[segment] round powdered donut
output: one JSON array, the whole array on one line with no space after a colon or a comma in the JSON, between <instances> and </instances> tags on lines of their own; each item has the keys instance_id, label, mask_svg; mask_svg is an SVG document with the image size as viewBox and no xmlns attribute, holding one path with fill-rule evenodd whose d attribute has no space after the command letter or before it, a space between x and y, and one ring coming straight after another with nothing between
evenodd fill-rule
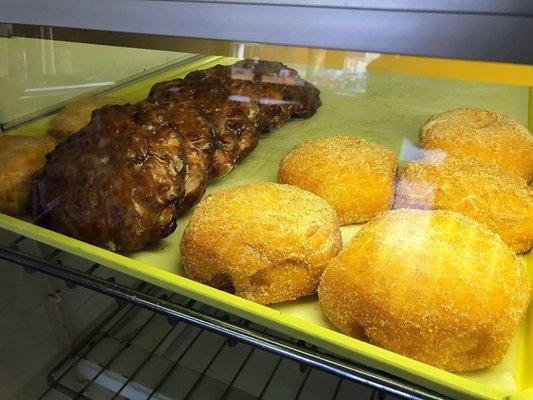
<instances>
[{"instance_id":1,"label":"round powdered donut","mask_svg":"<svg viewBox=\"0 0 533 400\"><path fill-rule=\"evenodd\" d=\"M455 156L469 156L485 164L496 166L506 171L514 173L530 182L533 178L533 135L524 127L507 115L480 109L456 109L432 116L421 128L419 138L421 147L427 149L438 149Z\"/></svg>"},{"instance_id":2,"label":"round powdered donut","mask_svg":"<svg viewBox=\"0 0 533 400\"><path fill-rule=\"evenodd\" d=\"M48 136L37 137L8 135L0 135L0 212L12 215L24 214L28 212L30 184L32 174L41 168L45 162L45 155L53 150L56 144L56 140Z\"/></svg>"},{"instance_id":3,"label":"round powdered donut","mask_svg":"<svg viewBox=\"0 0 533 400\"><path fill-rule=\"evenodd\" d=\"M319 287L319 305L326 317L343 332L395 352L452 372L470 371L494 365L501 361L528 305L530 289L525 266L497 235L484 226L455 212L439 210L435 211L402 209L387 212L370 221L326 268Z\"/></svg>"},{"instance_id":4,"label":"round powdered donut","mask_svg":"<svg viewBox=\"0 0 533 400\"><path fill-rule=\"evenodd\" d=\"M50 135L62 141L78 131L83 127L89 123L93 111L102 107L105 105L124 104L128 103L128 100L116 97L88 97L71 103L66 106L58 113L53 122L52 130Z\"/></svg>"},{"instance_id":5,"label":"round powdered donut","mask_svg":"<svg viewBox=\"0 0 533 400\"><path fill-rule=\"evenodd\" d=\"M188 276L195 280L262 304L281 302L316 293L319 279L326 265L340 250L342 245L340 232L335 212L324 200L308 192L292 186L273 183L265 183L237 187L213 193L199 203L183 235L181 243L181 259Z\"/></svg>"},{"instance_id":6,"label":"round powdered donut","mask_svg":"<svg viewBox=\"0 0 533 400\"><path fill-rule=\"evenodd\" d=\"M394 208L446 209L461 213L485 225L500 236L505 243L514 251L520 253L529 251L533 246L533 191L522 178L494 167L482 164L470 158L458 158L447 156L433 156L407 164L401 174L397 187Z\"/></svg>"},{"instance_id":7,"label":"round powdered donut","mask_svg":"<svg viewBox=\"0 0 533 400\"><path fill-rule=\"evenodd\" d=\"M282 159L278 173L279 182L294 185L314 193L328 201L336 211L341 225L366 222L380 213L390 209L393 197L395 175L397 168L397 160L395 154L390 150L362 138L347 136L334 136L326 138L311 140L296 146Z\"/></svg>"}]
</instances>

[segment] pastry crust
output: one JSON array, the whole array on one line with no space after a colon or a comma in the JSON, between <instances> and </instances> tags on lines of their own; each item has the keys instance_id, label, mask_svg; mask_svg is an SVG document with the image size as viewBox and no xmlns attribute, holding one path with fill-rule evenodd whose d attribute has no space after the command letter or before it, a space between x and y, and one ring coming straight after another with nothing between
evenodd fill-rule
<instances>
[{"instance_id":1,"label":"pastry crust","mask_svg":"<svg viewBox=\"0 0 533 400\"><path fill-rule=\"evenodd\" d=\"M135 251L172 233L176 226L178 202L184 196L185 152L177 130L165 122L157 124L132 105L113 105L100 108L94 112L90 123L58 146L48 155L46 165L35 176L32 193L34 206L33 213L38 223L53 226L55 230L81 240L116 251Z\"/></svg>"},{"instance_id":2,"label":"pastry crust","mask_svg":"<svg viewBox=\"0 0 533 400\"><path fill-rule=\"evenodd\" d=\"M397 160L395 154L390 150L362 138L347 136L333 136L324 138L311 140L298 145L289 152L281 161L278 173L278 182L290 184L312 192L328 201L336 211L341 225L366 222L380 213L390 209L392 203L394 190L394 181L397 168Z\"/></svg>"},{"instance_id":3,"label":"pastry crust","mask_svg":"<svg viewBox=\"0 0 533 400\"><path fill-rule=\"evenodd\" d=\"M473 159L444 156L433 156L409 163L403 169L396 189L395 208L445 209L455 211L471 218L485 225L500 236L505 243L517 253L528 252L533 246L533 191L522 178L494 167L482 164Z\"/></svg>"},{"instance_id":4,"label":"pastry crust","mask_svg":"<svg viewBox=\"0 0 533 400\"><path fill-rule=\"evenodd\" d=\"M533 135L523 126L507 115L486 110L465 108L447 111L433 116L422 126L419 136L421 147L427 149L438 149L448 154L459 157L466 156L471 157L485 164L495 166L505 171L514 173L530 182L533 178Z\"/></svg>"},{"instance_id":5,"label":"pastry crust","mask_svg":"<svg viewBox=\"0 0 533 400\"><path fill-rule=\"evenodd\" d=\"M155 84L150 91L149 100L160 102L184 102L194 105L213 126L215 137L213 161L210 180L217 179L232 170L236 164L250 153L257 145L261 134L277 128L290 118L308 118L314 115L321 103L318 89L303 80L294 69L289 68L281 63L256 60L242 60L230 66L217 65L209 69L193 71L181 78Z\"/></svg>"},{"instance_id":6,"label":"pastry crust","mask_svg":"<svg viewBox=\"0 0 533 400\"><path fill-rule=\"evenodd\" d=\"M199 203L183 235L181 243L181 260L189 277L200 282L234 293L239 296L263 304L280 302L315 293L319 279L327 263L340 251L342 244L340 232L335 212L324 200L308 192L292 186L273 183L265 183L237 187L213 193Z\"/></svg>"},{"instance_id":7,"label":"pastry crust","mask_svg":"<svg viewBox=\"0 0 533 400\"><path fill-rule=\"evenodd\" d=\"M452 372L470 371L494 365L501 361L528 305L530 289L525 266L497 235L471 219L450 211L436 211L400 209L387 212L370 221L326 268L319 287L319 306L327 318L343 332L395 352Z\"/></svg>"},{"instance_id":8,"label":"pastry crust","mask_svg":"<svg viewBox=\"0 0 533 400\"><path fill-rule=\"evenodd\" d=\"M49 157L42 171L35 176L33 214L38 221L72 237L117 251L133 251L170 234L175 229L178 216L184 214L202 197L209 182L224 175L256 147L261 133L278 126L290 117L307 118L314 114L320 105L319 90L302 80L295 71L279 63L250 60L244 60L230 66L218 65L204 70L192 71L183 78L158 83L152 87L148 98L135 104L106 105L92 112L86 125L63 142ZM87 100L83 106L78 103L65 109L56 122L71 110L77 112L95 104ZM98 98L93 101L107 100Z\"/></svg>"},{"instance_id":9,"label":"pastry crust","mask_svg":"<svg viewBox=\"0 0 533 400\"><path fill-rule=\"evenodd\" d=\"M120 104L124 104L128 103L128 100L116 97L103 97L92 97L84 98L66 105L56 116L54 119L50 135L54 137L60 141L64 140L80 130L83 127L89 123L93 111L107 105Z\"/></svg>"},{"instance_id":10,"label":"pastry crust","mask_svg":"<svg viewBox=\"0 0 533 400\"><path fill-rule=\"evenodd\" d=\"M47 136L38 137L7 135L0 135L0 159L2 164L0 170L0 212L12 215L26 214L29 210L29 198L30 182L32 174L43 166L45 162L45 155L54 149L56 142L54 138Z\"/></svg>"},{"instance_id":11,"label":"pastry crust","mask_svg":"<svg viewBox=\"0 0 533 400\"><path fill-rule=\"evenodd\" d=\"M213 166L214 140L214 131L201 114L190 102L180 102L142 101L136 104L136 111L142 120L152 122L154 126L162 126L167 125L176 130L184 150L185 160L184 196L179 200L178 214L182 214L187 211L204 195Z\"/></svg>"}]
</instances>

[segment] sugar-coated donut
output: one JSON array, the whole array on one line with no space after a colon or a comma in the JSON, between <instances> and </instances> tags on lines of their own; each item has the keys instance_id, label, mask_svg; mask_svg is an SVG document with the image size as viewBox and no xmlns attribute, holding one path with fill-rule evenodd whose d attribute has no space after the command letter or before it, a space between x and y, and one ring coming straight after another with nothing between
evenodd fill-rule
<instances>
[{"instance_id":1,"label":"sugar-coated donut","mask_svg":"<svg viewBox=\"0 0 533 400\"><path fill-rule=\"evenodd\" d=\"M427 149L439 149L452 155L472 157L485 164L496 166L506 171L514 173L529 181L533 180L533 135L523 126L507 115L480 109L465 109L447 111L433 116L422 126L419 134L420 146Z\"/></svg>"},{"instance_id":2,"label":"sugar-coated donut","mask_svg":"<svg viewBox=\"0 0 533 400\"><path fill-rule=\"evenodd\" d=\"M395 155L392 151L365 139L349 136L334 136L308 141L296 146L282 159L278 173L278 182L290 184L312 192L328 201L336 211L341 225L366 222L381 212L390 209L394 191L394 180L397 167L397 160Z\"/></svg>"},{"instance_id":3,"label":"sugar-coated donut","mask_svg":"<svg viewBox=\"0 0 533 400\"><path fill-rule=\"evenodd\" d=\"M273 183L264 183L236 187L213 193L202 200L196 208L182 237L181 246L181 260L188 276L195 280L262 304L274 303L293 299L316 292L320 276L328 262L341 250L342 242L335 211L322 198L293 186Z\"/></svg>"},{"instance_id":4,"label":"sugar-coated donut","mask_svg":"<svg viewBox=\"0 0 533 400\"><path fill-rule=\"evenodd\" d=\"M73 102L64 107L55 117L52 125L52 129L50 135L61 141L62 141L78 131L83 127L89 123L93 111L107 105L120 104L124 104L128 103L128 100L116 97L103 97L88 97Z\"/></svg>"},{"instance_id":5,"label":"sugar-coated donut","mask_svg":"<svg viewBox=\"0 0 533 400\"><path fill-rule=\"evenodd\" d=\"M43 166L45 162L45 155L54 149L56 142L53 138L46 136L39 137L7 135L0 135L0 158L1 162L0 173L0 212L12 215L18 215L28 213L29 201L30 181L32 174Z\"/></svg>"},{"instance_id":6,"label":"sugar-coated donut","mask_svg":"<svg viewBox=\"0 0 533 400\"><path fill-rule=\"evenodd\" d=\"M344 333L362 339L389 350L452 372L469 371L494 365L501 361L528 305L530 289L525 266L500 238L484 226L465 216L449 211L413 210L401 209L387 212L370 221L326 268L319 287L319 306L327 318Z\"/></svg>"},{"instance_id":7,"label":"sugar-coated donut","mask_svg":"<svg viewBox=\"0 0 533 400\"><path fill-rule=\"evenodd\" d=\"M403 170L398 181L394 208L447 209L463 214L485 225L500 236L507 245L517 253L528 252L533 246L533 192L525 180L516 175L488 165L482 164L471 158L458 158L447 156L435 156L424 158L415 162L408 163Z\"/></svg>"}]
</instances>

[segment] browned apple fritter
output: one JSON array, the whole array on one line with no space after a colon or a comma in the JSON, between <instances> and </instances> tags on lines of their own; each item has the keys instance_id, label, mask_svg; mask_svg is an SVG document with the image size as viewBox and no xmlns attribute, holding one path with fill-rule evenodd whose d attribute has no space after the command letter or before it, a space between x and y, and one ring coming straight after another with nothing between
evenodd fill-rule
<instances>
[{"instance_id":1,"label":"browned apple fritter","mask_svg":"<svg viewBox=\"0 0 533 400\"><path fill-rule=\"evenodd\" d=\"M184 194L185 153L177 130L167 123L157 123L136 110L136 105L106 106L94 112L90 123L75 135L69 138L48 155L45 166L37 176L33 188L34 214L36 218L42 217L56 230L87 242L116 251L131 251L140 249L149 243L166 236L175 229L178 203Z\"/></svg>"},{"instance_id":2,"label":"browned apple fritter","mask_svg":"<svg viewBox=\"0 0 533 400\"><path fill-rule=\"evenodd\" d=\"M256 147L261 133L277 128L290 117L308 118L320 107L319 91L299 77L297 72L279 63L249 60L243 60L231 66L218 65L205 70L191 72L183 78L155 84L147 99L132 105L106 106L94 112L89 123L55 149L48 157L43 169L35 174L32 185L34 216L38 222L70 236L116 251L134 251L171 233L175 229L177 217L188 210L202 197L209 182L226 174Z\"/></svg>"}]
</instances>

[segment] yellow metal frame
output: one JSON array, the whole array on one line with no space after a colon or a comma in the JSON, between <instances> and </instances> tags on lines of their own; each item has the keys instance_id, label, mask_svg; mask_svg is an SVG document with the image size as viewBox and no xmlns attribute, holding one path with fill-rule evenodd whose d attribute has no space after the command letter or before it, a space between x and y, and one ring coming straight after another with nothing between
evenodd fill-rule
<instances>
[{"instance_id":1,"label":"yellow metal frame","mask_svg":"<svg viewBox=\"0 0 533 400\"><path fill-rule=\"evenodd\" d=\"M510 393L488 387L468 379L425 364L317 325L311 322L241 298L196 282L181 276L83 242L10 216L0 214L0 227L17 233L46 244L77 255L115 270L149 282L259 323L303 339L309 342L352 359L364 365L391 373L413 382L457 398L502 399L506 398L519 399L533 399L533 387L520 392ZM159 81L184 74L191 70L208 67L217 63L229 64L234 59L218 57L212 57L190 64L178 70L169 71L154 78ZM48 130L51 116L38 122L17 129L16 133L39 135ZM120 88L115 95L136 100L144 97L137 86ZM529 382L533 380L531 368L526 365L522 365L518 375L522 382ZM524 352L527 347L533 346L533 337L523 339L519 346L519 351ZM526 326L529 332L533 332L533 316L530 310ZM531 254L526 259L527 264L531 264ZM528 265L530 273L533 273L533 265Z\"/></svg>"}]
</instances>

